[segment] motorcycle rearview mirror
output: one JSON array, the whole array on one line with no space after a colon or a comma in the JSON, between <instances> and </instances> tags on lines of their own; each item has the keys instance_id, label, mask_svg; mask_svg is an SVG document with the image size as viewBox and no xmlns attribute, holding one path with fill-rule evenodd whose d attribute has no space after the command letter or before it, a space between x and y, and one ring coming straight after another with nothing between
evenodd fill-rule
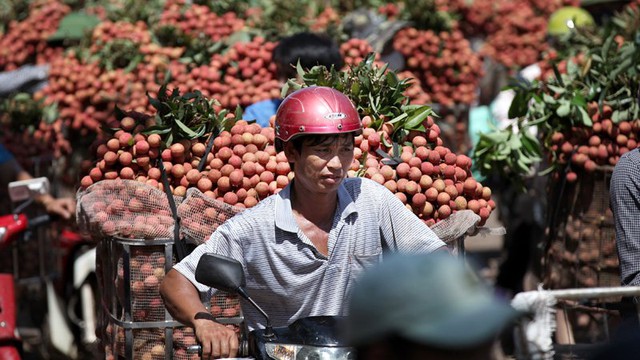
<instances>
[{"instance_id":1,"label":"motorcycle rearview mirror","mask_svg":"<svg viewBox=\"0 0 640 360\"><path fill-rule=\"evenodd\" d=\"M34 201L35 197L49 193L50 184L48 179L45 177L39 177L39 178L10 182L8 187L10 200L14 203L21 202L21 204L14 208L13 213L16 214L21 212Z\"/></svg>"},{"instance_id":2,"label":"motorcycle rearview mirror","mask_svg":"<svg viewBox=\"0 0 640 360\"><path fill-rule=\"evenodd\" d=\"M44 195L49 193L50 184L48 179L45 177L31 179L11 182L10 182L8 187L10 199L14 202L23 201L28 200L36 196Z\"/></svg>"},{"instance_id":3,"label":"motorcycle rearview mirror","mask_svg":"<svg viewBox=\"0 0 640 360\"><path fill-rule=\"evenodd\" d=\"M238 294L248 301L266 318L265 337L275 337L269 317L249 295L246 291L244 287L246 283L243 269L241 264L237 260L224 256L216 254L204 254L200 259L196 268L195 275L196 281L208 286L224 291Z\"/></svg>"},{"instance_id":4,"label":"motorcycle rearview mirror","mask_svg":"<svg viewBox=\"0 0 640 360\"><path fill-rule=\"evenodd\" d=\"M245 286L245 279L242 265L236 260L223 256L215 254L204 254L201 258L197 266L195 276L197 281L208 286L224 291L237 293L238 289Z\"/></svg>"}]
</instances>

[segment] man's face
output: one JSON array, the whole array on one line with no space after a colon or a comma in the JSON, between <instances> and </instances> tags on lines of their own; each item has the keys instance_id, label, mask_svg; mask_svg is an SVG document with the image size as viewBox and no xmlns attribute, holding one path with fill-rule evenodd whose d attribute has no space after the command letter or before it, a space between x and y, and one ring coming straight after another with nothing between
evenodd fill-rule
<instances>
[{"instance_id":1,"label":"man's face","mask_svg":"<svg viewBox=\"0 0 640 360\"><path fill-rule=\"evenodd\" d=\"M296 186L300 186L305 190L314 193L330 193L336 191L345 177L353 159L354 153L353 154L354 147L353 134L341 134L343 135L323 136L320 141L311 137L305 138L299 150L295 148L294 143L288 142L285 148L285 153L289 161L294 163L295 182Z\"/></svg>"}]
</instances>

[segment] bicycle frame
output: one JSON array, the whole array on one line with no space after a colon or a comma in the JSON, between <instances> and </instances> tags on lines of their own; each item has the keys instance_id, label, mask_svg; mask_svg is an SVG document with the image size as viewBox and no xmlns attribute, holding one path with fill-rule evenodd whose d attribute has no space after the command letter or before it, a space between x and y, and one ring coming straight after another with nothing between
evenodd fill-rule
<instances>
[{"instance_id":1,"label":"bicycle frame","mask_svg":"<svg viewBox=\"0 0 640 360\"><path fill-rule=\"evenodd\" d=\"M640 286L621 286L619 287L577 288L572 289L528 291L523 293L517 294L511 304L518 309L534 313L533 325L525 320L520 322L515 328L516 348L519 358L546 358L552 356L554 352L571 351L582 348L588 350L598 346L591 344L576 344L572 341L566 344L555 344L552 336L555 325L555 307L558 301L593 300L599 299L640 296ZM542 326L538 331L527 331L528 326ZM636 303L636 312L640 320L640 306ZM547 339L542 335L548 334Z\"/></svg>"}]
</instances>

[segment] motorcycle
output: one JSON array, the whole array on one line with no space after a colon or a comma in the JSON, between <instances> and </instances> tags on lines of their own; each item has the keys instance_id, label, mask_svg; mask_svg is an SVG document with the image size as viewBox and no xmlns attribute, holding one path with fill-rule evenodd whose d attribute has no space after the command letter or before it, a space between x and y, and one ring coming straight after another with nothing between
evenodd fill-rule
<instances>
[{"instance_id":1,"label":"motorcycle","mask_svg":"<svg viewBox=\"0 0 640 360\"><path fill-rule=\"evenodd\" d=\"M348 346L343 336L339 330L344 328L345 317L335 316L322 316L302 318L295 321L288 326L282 327L272 327L269 317L250 296L244 288L246 283L242 265L234 259L214 254L204 254L196 267L196 280L201 283L220 290L239 294L256 308L266 318L266 327L262 329L256 329L250 332L247 339L241 340L239 356L247 357L259 360L294 360L319 359L346 360L355 359L355 350ZM198 344L187 349L189 353L201 353L201 348Z\"/></svg>"},{"instance_id":2,"label":"motorcycle","mask_svg":"<svg viewBox=\"0 0 640 360\"><path fill-rule=\"evenodd\" d=\"M96 296L97 285L95 275L95 247L90 244L81 236L73 231L62 230L54 241L39 243L39 275L34 279L22 279L19 274L20 260L14 261L14 274L0 274L0 359L19 359L26 338L36 338L33 342L40 345L40 354L48 358L49 353L55 352L69 359L83 358L95 351L93 347L97 344L96 329ZM13 247L14 260L20 257L19 246L31 240L33 234L44 225L50 224L52 219L47 215L29 217L24 211L34 202L35 197L49 192L49 180L45 177L9 183L9 196L12 202L19 203L9 215L0 216L0 251L6 251ZM31 292L21 302L16 304L15 283L28 280L25 287ZM55 267L62 270L60 275L50 274L43 264L55 255L60 255L60 263L53 263ZM17 318L20 311L29 313L27 324L21 324Z\"/></svg>"}]
</instances>

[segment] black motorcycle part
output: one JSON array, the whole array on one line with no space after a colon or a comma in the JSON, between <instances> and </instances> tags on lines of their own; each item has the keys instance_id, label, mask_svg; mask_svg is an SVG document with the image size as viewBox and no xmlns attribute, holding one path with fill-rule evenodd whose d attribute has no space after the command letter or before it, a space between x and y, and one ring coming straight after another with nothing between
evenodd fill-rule
<instances>
[{"instance_id":1,"label":"black motorcycle part","mask_svg":"<svg viewBox=\"0 0 640 360\"><path fill-rule=\"evenodd\" d=\"M267 354L265 348L266 343L290 344L323 347L344 347L349 346L341 331L344 327L346 317L332 316L319 316L315 317L309 317L300 319L285 327L277 327L273 328L275 335L274 337L266 337L264 329L253 330L249 336L249 353L253 355L257 360L264 359L271 359Z\"/></svg>"}]
</instances>

